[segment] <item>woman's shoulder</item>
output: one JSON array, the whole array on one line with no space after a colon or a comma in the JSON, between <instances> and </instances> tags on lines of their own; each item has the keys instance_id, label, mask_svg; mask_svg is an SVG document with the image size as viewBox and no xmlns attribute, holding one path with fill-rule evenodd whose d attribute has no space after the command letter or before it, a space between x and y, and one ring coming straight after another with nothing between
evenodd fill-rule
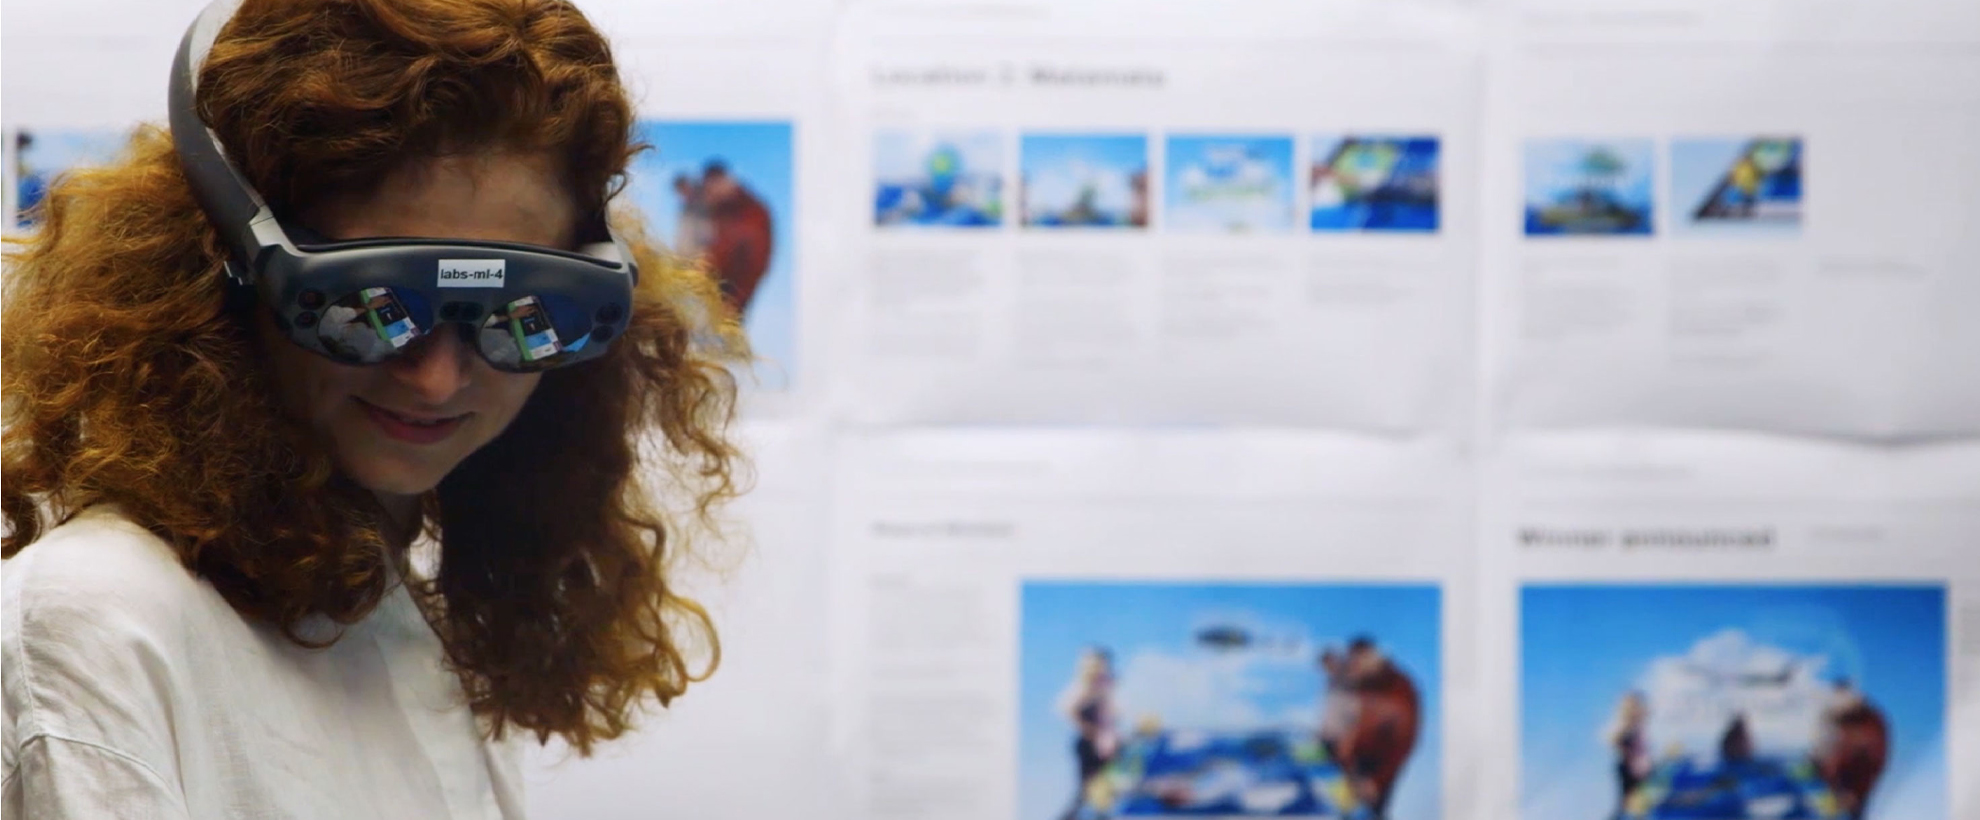
<instances>
[{"instance_id":1,"label":"woman's shoulder","mask_svg":"<svg viewBox=\"0 0 1980 820\"><path fill-rule=\"evenodd\" d=\"M60 742L140 766L161 782L172 782L174 692L180 688L184 671L196 665L201 643L212 639L199 629L218 594L182 566L169 544L111 507L95 507L55 527L0 565L4 597L0 604L0 690L4 690L5 720L0 722L1 747L9 767L18 765L28 743Z\"/></svg>"},{"instance_id":2,"label":"woman's shoulder","mask_svg":"<svg viewBox=\"0 0 1980 820\"><path fill-rule=\"evenodd\" d=\"M0 584L4 589L6 639L31 639L39 632L67 633L77 629L152 632L176 627L188 607L208 605L218 595L181 564L170 544L112 507L100 506L85 510L0 564Z\"/></svg>"}]
</instances>

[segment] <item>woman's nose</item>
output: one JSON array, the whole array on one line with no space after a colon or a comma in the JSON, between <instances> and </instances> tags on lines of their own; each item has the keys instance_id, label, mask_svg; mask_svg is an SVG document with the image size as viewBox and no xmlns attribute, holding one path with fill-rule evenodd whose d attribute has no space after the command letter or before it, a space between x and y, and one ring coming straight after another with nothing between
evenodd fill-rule
<instances>
[{"instance_id":1,"label":"woman's nose","mask_svg":"<svg viewBox=\"0 0 1980 820\"><path fill-rule=\"evenodd\" d=\"M474 352L452 326L442 326L408 345L401 354L387 364L394 379L407 388L422 402L434 406L443 405L471 384Z\"/></svg>"}]
</instances>

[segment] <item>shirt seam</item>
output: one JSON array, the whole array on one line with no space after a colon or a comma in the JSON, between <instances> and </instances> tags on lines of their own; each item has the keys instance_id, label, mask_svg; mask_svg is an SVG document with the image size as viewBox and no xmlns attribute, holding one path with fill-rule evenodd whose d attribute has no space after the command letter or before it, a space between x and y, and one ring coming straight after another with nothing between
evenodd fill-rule
<instances>
[{"instance_id":1,"label":"shirt seam","mask_svg":"<svg viewBox=\"0 0 1980 820\"><path fill-rule=\"evenodd\" d=\"M25 639L34 610L34 595L24 594L17 603L22 639L14 641L12 646L23 678L23 693L26 704L26 711L31 726L38 728L38 732L30 731L29 739L21 742L17 748L25 748L28 741L41 734L63 738L41 727L41 707L37 694L38 688L35 682L35 674L26 647L28 643ZM120 510L113 505L109 508L117 514L111 515L109 525L113 527L120 523L128 525L122 529L133 530L153 538L157 537L120 515ZM99 507L93 506L78 511L59 524L57 528L74 523Z\"/></svg>"},{"instance_id":2,"label":"shirt seam","mask_svg":"<svg viewBox=\"0 0 1980 820\"><path fill-rule=\"evenodd\" d=\"M42 728L41 712L34 672L25 647L34 595L22 594L16 603L21 632L8 649L14 653L22 679L22 694L25 702L24 721L30 728L29 738L20 742L16 748L23 749L35 736L46 734L45 730L33 731Z\"/></svg>"},{"instance_id":3,"label":"shirt seam","mask_svg":"<svg viewBox=\"0 0 1980 820\"><path fill-rule=\"evenodd\" d=\"M121 760L135 767L151 779L161 792L173 796L181 810L187 810L182 794L172 788L167 780L153 767L145 761L119 749L96 742L70 737L47 731L42 731L34 734L20 744L20 749L24 752L37 741L60 741L93 749ZM9 773L10 778L18 775L19 766Z\"/></svg>"},{"instance_id":4,"label":"shirt seam","mask_svg":"<svg viewBox=\"0 0 1980 820\"><path fill-rule=\"evenodd\" d=\"M49 729L43 722L36 677L25 637L29 630L29 623L35 611L35 594L22 594L16 603L21 633L8 649L15 653L20 670L25 708L22 716L28 736L16 745L17 753L26 751L36 740L53 739L95 749L137 766L163 791L177 797L181 811L189 811L182 792L173 789L166 778L147 762L121 750L96 742L68 736ZM125 523L127 527L149 537L157 537L116 514L110 524ZM69 524L88 513L87 509L68 519ZM15 769L7 773L10 778L18 778L18 757Z\"/></svg>"}]
</instances>

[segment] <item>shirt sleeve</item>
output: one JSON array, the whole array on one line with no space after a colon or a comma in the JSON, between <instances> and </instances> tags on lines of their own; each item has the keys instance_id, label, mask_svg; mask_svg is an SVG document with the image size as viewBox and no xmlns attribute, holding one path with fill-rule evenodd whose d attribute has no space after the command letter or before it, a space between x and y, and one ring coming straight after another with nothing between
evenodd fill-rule
<instances>
[{"instance_id":1,"label":"shirt sleeve","mask_svg":"<svg viewBox=\"0 0 1980 820\"><path fill-rule=\"evenodd\" d=\"M41 820L190 820L185 804L178 791L141 761L93 744L42 735L23 743L0 791L0 816Z\"/></svg>"}]
</instances>

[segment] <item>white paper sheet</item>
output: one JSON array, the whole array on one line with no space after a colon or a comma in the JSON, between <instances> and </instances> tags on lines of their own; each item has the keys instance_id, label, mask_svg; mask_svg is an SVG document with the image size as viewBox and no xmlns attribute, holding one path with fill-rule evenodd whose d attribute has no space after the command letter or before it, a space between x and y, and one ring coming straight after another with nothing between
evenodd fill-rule
<instances>
[{"instance_id":1,"label":"white paper sheet","mask_svg":"<svg viewBox=\"0 0 1980 820\"><path fill-rule=\"evenodd\" d=\"M1468 12L1388 4L1234 7L1230 4L1035 3L1004 6L855 6L844 18L839 58L841 205L833 227L851 240L852 287L840 338L846 383L839 405L849 417L872 422L1261 423L1400 431L1452 425L1464 407L1474 167L1481 64Z\"/></svg>"},{"instance_id":2,"label":"white paper sheet","mask_svg":"<svg viewBox=\"0 0 1980 820\"><path fill-rule=\"evenodd\" d=\"M1979 15L1944 4L1857 5L1634 3L1537 4L1509 20L1506 38L1495 40L1484 230L1490 400L1499 427L1666 426L1743 429L1892 439L1971 434L1980 426L1980 329L1962 311L1980 297L1971 261L1980 246L1980 201L1969 182L1980 174Z\"/></svg>"}]
</instances>

